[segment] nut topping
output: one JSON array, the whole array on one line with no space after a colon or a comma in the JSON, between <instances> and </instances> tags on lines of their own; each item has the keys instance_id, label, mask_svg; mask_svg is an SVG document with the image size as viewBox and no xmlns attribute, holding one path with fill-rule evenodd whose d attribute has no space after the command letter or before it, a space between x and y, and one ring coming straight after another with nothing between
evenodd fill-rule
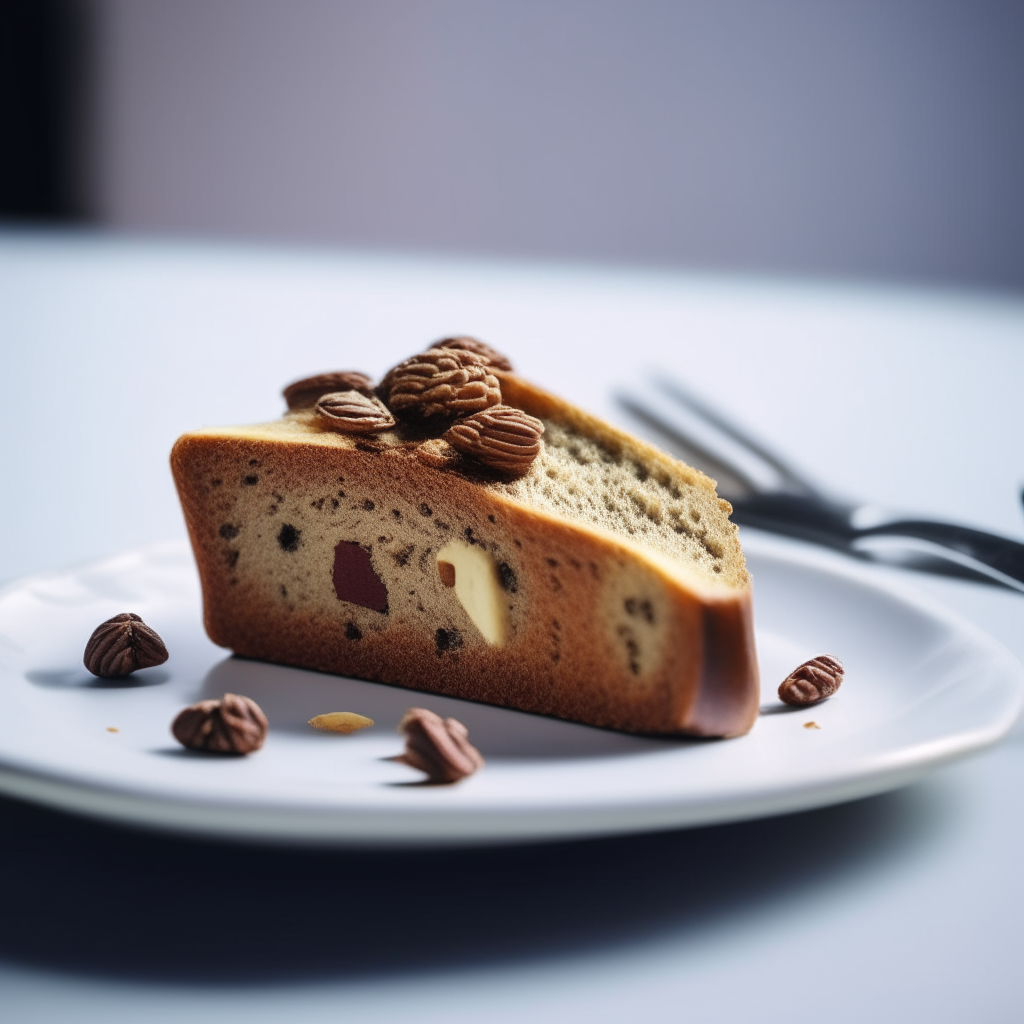
<instances>
[{"instance_id":1,"label":"nut topping","mask_svg":"<svg viewBox=\"0 0 1024 1024\"><path fill-rule=\"evenodd\" d=\"M394 413L413 418L439 416L451 417L468 415L501 403L500 383L489 371L483 357L472 352L456 349L432 349L399 364L386 375L379 388L380 395Z\"/></svg>"},{"instance_id":2,"label":"nut topping","mask_svg":"<svg viewBox=\"0 0 1024 1024\"><path fill-rule=\"evenodd\" d=\"M374 434L393 428L396 422L392 415L379 399L374 396L369 397L355 390L347 390L325 394L317 402L315 408L320 420L335 430L356 434Z\"/></svg>"},{"instance_id":3,"label":"nut topping","mask_svg":"<svg viewBox=\"0 0 1024 1024\"><path fill-rule=\"evenodd\" d=\"M296 381L286 387L282 393L290 411L314 406L321 397L329 393L352 390L368 396L374 394L371 378L361 372L353 371L343 371L320 374Z\"/></svg>"},{"instance_id":4,"label":"nut topping","mask_svg":"<svg viewBox=\"0 0 1024 1024\"><path fill-rule=\"evenodd\" d=\"M784 703L794 706L804 706L817 703L830 697L839 689L845 674L843 666L839 660L830 655L819 655L801 665L790 674L779 687L778 696Z\"/></svg>"},{"instance_id":5,"label":"nut topping","mask_svg":"<svg viewBox=\"0 0 1024 1024\"><path fill-rule=\"evenodd\" d=\"M485 343L475 338L466 336L448 338L437 342L431 348L462 350L474 353L483 357L488 364L498 369L511 372L513 368L509 359L501 353Z\"/></svg>"},{"instance_id":6,"label":"nut topping","mask_svg":"<svg viewBox=\"0 0 1024 1024\"><path fill-rule=\"evenodd\" d=\"M444 718L424 708L409 708L403 717L397 729L406 736L406 750L397 760L425 772L432 783L452 783L470 775L484 765L484 760L477 749L468 742L468 730L462 723L452 718Z\"/></svg>"},{"instance_id":7,"label":"nut topping","mask_svg":"<svg viewBox=\"0 0 1024 1024\"><path fill-rule=\"evenodd\" d=\"M186 748L220 753L243 755L259 749L263 745L268 729L267 718L259 706L248 697L227 693L219 699L203 700L182 710L171 725L173 736Z\"/></svg>"},{"instance_id":8,"label":"nut topping","mask_svg":"<svg viewBox=\"0 0 1024 1024\"><path fill-rule=\"evenodd\" d=\"M455 448L490 467L513 476L523 476L539 454L544 426L541 421L516 408L500 405L460 420L443 435L443 439Z\"/></svg>"},{"instance_id":9,"label":"nut topping","mask_svg":"<svg viewBox=\"0 0 1024 1024\"><path fill-rule=\"evenodd\" d=\"M160 665L169 659L167 649L158 634L143 622L139 615L132 613L120 613L100 624L92 634L84 652L84 666L94 675L107 678L121 677L138 670Z\"/></svg>"}]
</instances>

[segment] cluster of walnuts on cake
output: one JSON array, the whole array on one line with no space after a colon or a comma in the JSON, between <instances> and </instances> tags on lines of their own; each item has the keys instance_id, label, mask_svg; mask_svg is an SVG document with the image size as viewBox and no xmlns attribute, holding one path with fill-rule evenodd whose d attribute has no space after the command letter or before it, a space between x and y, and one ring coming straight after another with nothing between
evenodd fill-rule
<instances>
[{"instance_id":1,"label":"cluster of walnuts on cake","mask_svg":"<svg viewBox=\"0 0 1024 1024\"><path fill-rule=\"evenodd\" d=\"M483 342L471 337L452 337L437 342L424 353L409 358L391 369L375 388L369 376L355 371L328 373L294 382L283 391L290 411L313 408L321 423L335 430L356 435L378 435L397 427L399 421L424 435L416 449L417 458L428 464L443 467L451 462L451 448L506 477L524 476L541 450L542 421L520 410L503 404L500 381L493 371L512 372L510 360Z\"/></svg>"}]
</instances>

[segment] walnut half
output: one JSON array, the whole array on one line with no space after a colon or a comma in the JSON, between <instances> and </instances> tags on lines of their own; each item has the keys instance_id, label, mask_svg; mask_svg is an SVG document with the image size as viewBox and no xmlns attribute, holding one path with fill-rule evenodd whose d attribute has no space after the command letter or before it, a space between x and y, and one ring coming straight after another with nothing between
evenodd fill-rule
<instances>
[{"instance_id":1,"label":"walnut half","mask_svg":"<svg viewBox=\"0 0 1024 1024\"><path fill-rule=\"evenodd\" d=\"M377 392L394 414L411 418L451 417L468 415L501 403L500 381L490 372L484 357L470 351L458 349L433 349L406 360L395 367L385 376Z\"/></svg>"},{"instance_id":2,"label":"walnut half","mask_svg":"<svg viewBox=\"0 0 1024 1024\"><path fill-rule=\"evenodd\" d=\"M203 700L182 710L172 724L172 734L186 748L218 753L244 755L259 749L263 745L268 729L267 719L261 708L248 697L227 693L219 699Z\"/></svg>"},{"instance_id":3,"label":"walnut half","mask_svg":"<svg viewBox=\"0 0 1024 1024\"><path fill-rule=\"evenodd\" d=\"M84 652L84 666L95 676L111 678L124 676L138 670L159 665L168 660L168 652L160 636L135 613L120 613L100 624L92 634Z\"/></svg>"},{"instance_id":4,"label":"walnut half","mask_svg":"<svg viewBox=\"0 0 1024 1024\"><path fill-rule=\"evenodd\" d=\"M431 347L437 349L454 349L468 351L483 357L490 366L506 371L511 372L513 367L509 359L501 353L478 339L468 336L458 336L444 339L435 343Z\"/></svg>"},{"instance_id":5,"label":"walnut half","mask_svg":"<svg viewBox=\"0 0 1024 1024\"><path fill-rule=\"evenodd\" d=\"M407 709L398 727L398 731L406 735L406 750L399 760L426 773L431 783L453 783L470 775L483 766L485 762L479 751L468 741L468 729L460 722L452 718L443 719L435 713L423 708Z\"/></svg>"}]
</instances>

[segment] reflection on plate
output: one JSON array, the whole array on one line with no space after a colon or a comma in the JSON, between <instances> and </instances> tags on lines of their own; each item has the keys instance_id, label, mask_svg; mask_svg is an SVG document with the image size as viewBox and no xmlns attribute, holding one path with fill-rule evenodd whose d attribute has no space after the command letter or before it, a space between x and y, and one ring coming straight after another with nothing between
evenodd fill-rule
<instances>
[{"instance_id":1,"label":"reflection on plate","mask_svg":"<svg viewBox=\"0 0 1024 1024\"><path fill-rule=\"evenodd\" d=\"M764 693L762 714L751 735L727 742L637 737L397 688L231 657L209 642L202 630L199 591L190 553L184 542L158 545L92 566L23 580L0 593L0 790L44 803L139 825L250 838L341 844L508 842L698 825L809 808L875 793L906 783L936 765L993 743L1010 728L1022 704L1024 670L1012 655L971 626L830 554L745 532L744 541L754 578L759 653ZM394 727L412 703L464 720L487 761L486 769L455 787L423 787L417 772L390 759L403 747ZM272 727L264 750L246 759L225 759L182 750L170 737L168 725L182 705L227 692L246 693L265 709ZM121 681L95 680L80 665L85 642L98 622L126 609L140 613L166 640L171 661ZM825 651L843 659L847 677L837 697L811 709L787 709L774 698L775 686L800 661ZM311 731L305 722L317 713L350 710L373 717L376 727L347 736Z\"/></svg>"}]
</instances>

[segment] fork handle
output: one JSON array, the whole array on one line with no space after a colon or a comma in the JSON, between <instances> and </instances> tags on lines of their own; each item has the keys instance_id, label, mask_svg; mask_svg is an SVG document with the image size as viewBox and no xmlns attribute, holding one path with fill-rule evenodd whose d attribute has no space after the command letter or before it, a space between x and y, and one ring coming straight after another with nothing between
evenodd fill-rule
<instances>
[{"instance_id":1,"label":"fork handle","mask_svg":"<svg viewBox=\"0 0 1024 1024\"><path fill-rule=\"evenodd\" d=\"M948 549L1024 584L1024 544L1011 539L966 527L927 520L898 520L854 531L854 538L873 536L886 536L905 537L927 541Z\"/></svg>"},{"instance_id":2,"label":"fork handle","mask_svg":"<svg viewBox=\"0 0 1024 1024\"><path fill-rule=\"evenodd\" d=\"M734 501L733 519L736 523L808 541L850 553L856 551L855 542L863 538L892 536L925 541L949 551L951 561L1020 591L1024 591L1024 544L1011 539L971 528L932 520L912 519L893 519L868 527L859 528L852 525L858 507L849 504L777 492L758 494Z\"/></svg>"}]
</instances>

